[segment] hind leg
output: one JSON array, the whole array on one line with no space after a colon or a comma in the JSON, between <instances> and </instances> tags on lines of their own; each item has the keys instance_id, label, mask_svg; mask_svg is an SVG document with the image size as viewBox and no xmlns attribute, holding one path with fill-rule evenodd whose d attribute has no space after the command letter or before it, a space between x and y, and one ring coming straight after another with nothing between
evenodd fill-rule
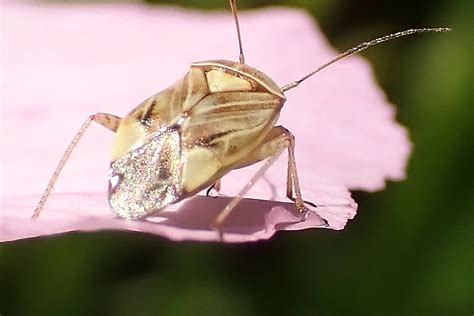
<instances>
[{"instance_id":1,"label":"hind leg","mask_svg":"<svg viewBox=\"0 0 474 316\"><path fill-rule=\"evenodd\" d=\"M295 202L298 211L303 214L307 213L305 202L302 197L296 165L294 149L295 147L295 140L290 131L283 127L279 126L273 128L266 137L260 146L248 155L245 160L239 163L236 168L244 167L266 159L265 163L237 195L221 212L214 221L214 227L219 229L234 207L242 200L244 196L263 175L266 171L277 159L282 152L286 149L288 150L287 194L288 198Z\"/></svg>"}]
</instances>

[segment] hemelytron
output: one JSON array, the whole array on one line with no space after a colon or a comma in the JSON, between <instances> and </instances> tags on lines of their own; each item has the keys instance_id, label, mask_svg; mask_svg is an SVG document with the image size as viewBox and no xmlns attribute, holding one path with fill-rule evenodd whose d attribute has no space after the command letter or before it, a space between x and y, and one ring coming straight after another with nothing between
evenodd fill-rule
<instances>
[{"instance_id":1,"label":"hemelytron","mask_svg":"<svg viewBox=\"0 0 474 316\"><path fill-rule=\"evenodd\" d=\"M219 190L221 178L233 169L242 168L266 160L261 168L241 191L222 211L214 221L214 227L219 228L231 211L284 150L288 151L287 197L295 202L297 210L303 214L307 212L299 185L295 155L295 143L293 134L282 126L275 126L286 99L285 93L318 72L341 59L383 42L415 33L434 32L448 32L450 28L431 28L411 29L377 38L354 47L343 53L299 79L281 87L265 74L245 63L237 10L236 0L230 0L239 46L239 61L213 60L193 63L183 78L172 86L150 97L122 118L111 114L99 113L89 116L68 146L34 212L32 218L38 218L64 165L80 139L91 123L96 122L117 134L112 153L112 161L110 167L108 198L112 211L118 216L125 219L140 219L155 213L169 205L191 196L208 187Z\"/></svg>"}]
</instances>

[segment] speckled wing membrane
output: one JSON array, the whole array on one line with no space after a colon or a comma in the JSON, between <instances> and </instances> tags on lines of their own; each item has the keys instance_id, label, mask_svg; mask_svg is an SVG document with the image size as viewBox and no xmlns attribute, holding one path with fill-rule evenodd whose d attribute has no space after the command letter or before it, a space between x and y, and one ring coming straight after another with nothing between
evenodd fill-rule
<instances>
[{"instance_id":1,"label":"speckled wing membrane","mask_svg":"<svg viewBox=\"0 0 474 316\"><path fill-rule=\"evenodd\" d=\"M152 136L140 147L129 152L111 164L109 184L109 202L112 209L118 216L128 219L135 219L142 218L178 200L181 195L181 186L180 182L182 169L181 156L181 144L179 132L175 129L168 129Z\"/></svg>"}]
</instances>

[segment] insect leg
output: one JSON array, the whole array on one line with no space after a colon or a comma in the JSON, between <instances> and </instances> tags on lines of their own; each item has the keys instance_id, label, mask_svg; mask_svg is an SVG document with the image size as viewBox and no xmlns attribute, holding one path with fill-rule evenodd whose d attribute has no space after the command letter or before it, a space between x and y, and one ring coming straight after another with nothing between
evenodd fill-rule
<instances>
[{"instance_id":1,"label":"insect leg","mask_svg":"<svg viewBox=\"0 0 474 316\"><path fill-rule=\"evenodd\" d=\"M116 132L121 122L121 118L117 116L111 114L103 113L98 113L94 115L92 115L92 120L97 123L114 132Z\"/></svg>"},{"instance_id":2,"label":"insect leg","mask_svg":"<svg viewBox=\"0 0 474 316\"><path fill-rule=\"evenodd\" d=\"M53 188L56 181L66 162L69 158L72 152L81 138L84 133L93 121L101 125L114 132L116 132L121 121L121 118L111 114L101 113L97 113L88 117L74 137L64 153L51 178L44 193L43 194L31 218L33 219L37 218L40 214Z\"/></svg>"},{"instance_id":3,"label":"insect leg","mask_svg":"<svg viewBox=\"0 0 474 316\"><path fill-rule=\"evenodd\" d=\"M217 181L208 188L206 192L206 196L211 197L217 197L217 196L219 193L221 186L221 179L218 179Z\"/></svg>"},{"instance_id":4,"label":"insect leg","mask_svg":"<svg viewBox=\"0 0 474 316\"><path fill-rule=\"evenodd\" d=\"M214 221L214 227L219 228L235 206L242 200L244 196L263 175L266 171L277 159L282 152L287 148L289 153L288 160L288 168L287 195L294 201L299 212L306 214L305 202L302 197L296 167L294 148L295 144L294 137L286 128L279 126L272 129L259 147L249 154L245 161L240 162L237 168L248 166L264 159L269 158L265 163L237 195L221 212ZM293 190L297 197L293 198Z\"/></svg>"}]
</instances>

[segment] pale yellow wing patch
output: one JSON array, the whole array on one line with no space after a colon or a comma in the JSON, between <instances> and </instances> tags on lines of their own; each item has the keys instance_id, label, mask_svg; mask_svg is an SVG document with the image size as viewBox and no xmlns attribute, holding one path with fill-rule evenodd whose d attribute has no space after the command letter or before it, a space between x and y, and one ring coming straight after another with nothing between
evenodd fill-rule
<instances>
[{"instance_id":1,"label":"pale yellow wing patch","mask_svg":"<svg viewBox=\"0 0 474 316\"><path fill-rule=\"evenodd\" d=\"M139 147L143 144L147 131L147 129L138 121L132 121L128 120L123 123L119 127L117 131L117 136L112 151L112 161L117 160L131 150Z\"/></svg>"},{"instance_id":2,"label":"pale yellow wing patch","mask_svg":"<svg viewBox=\"0 0 474 316\"><path fill-rule=\"evenodd\" d=\"M252 91L253 87L249 81L237 76L224 72L220 70L209 70L206 74L210 92L212 93L219 92L225 92L238 91L243 92Z\"/></svg>"},{"instance_id":3,"label":"pale yellow wing patch","mask_svg":"<svg viewBox=\"0 0 474 316\"><path fill-rule=\"evenodd\" d=\"M216 175L222 166L213 151L199 146L183 150L184 156L186 157L186 161L183 167L182 180L182 186L184 194L196 191L203 187L209 185L216 180Z\"/></svg>"}]
</instances>

